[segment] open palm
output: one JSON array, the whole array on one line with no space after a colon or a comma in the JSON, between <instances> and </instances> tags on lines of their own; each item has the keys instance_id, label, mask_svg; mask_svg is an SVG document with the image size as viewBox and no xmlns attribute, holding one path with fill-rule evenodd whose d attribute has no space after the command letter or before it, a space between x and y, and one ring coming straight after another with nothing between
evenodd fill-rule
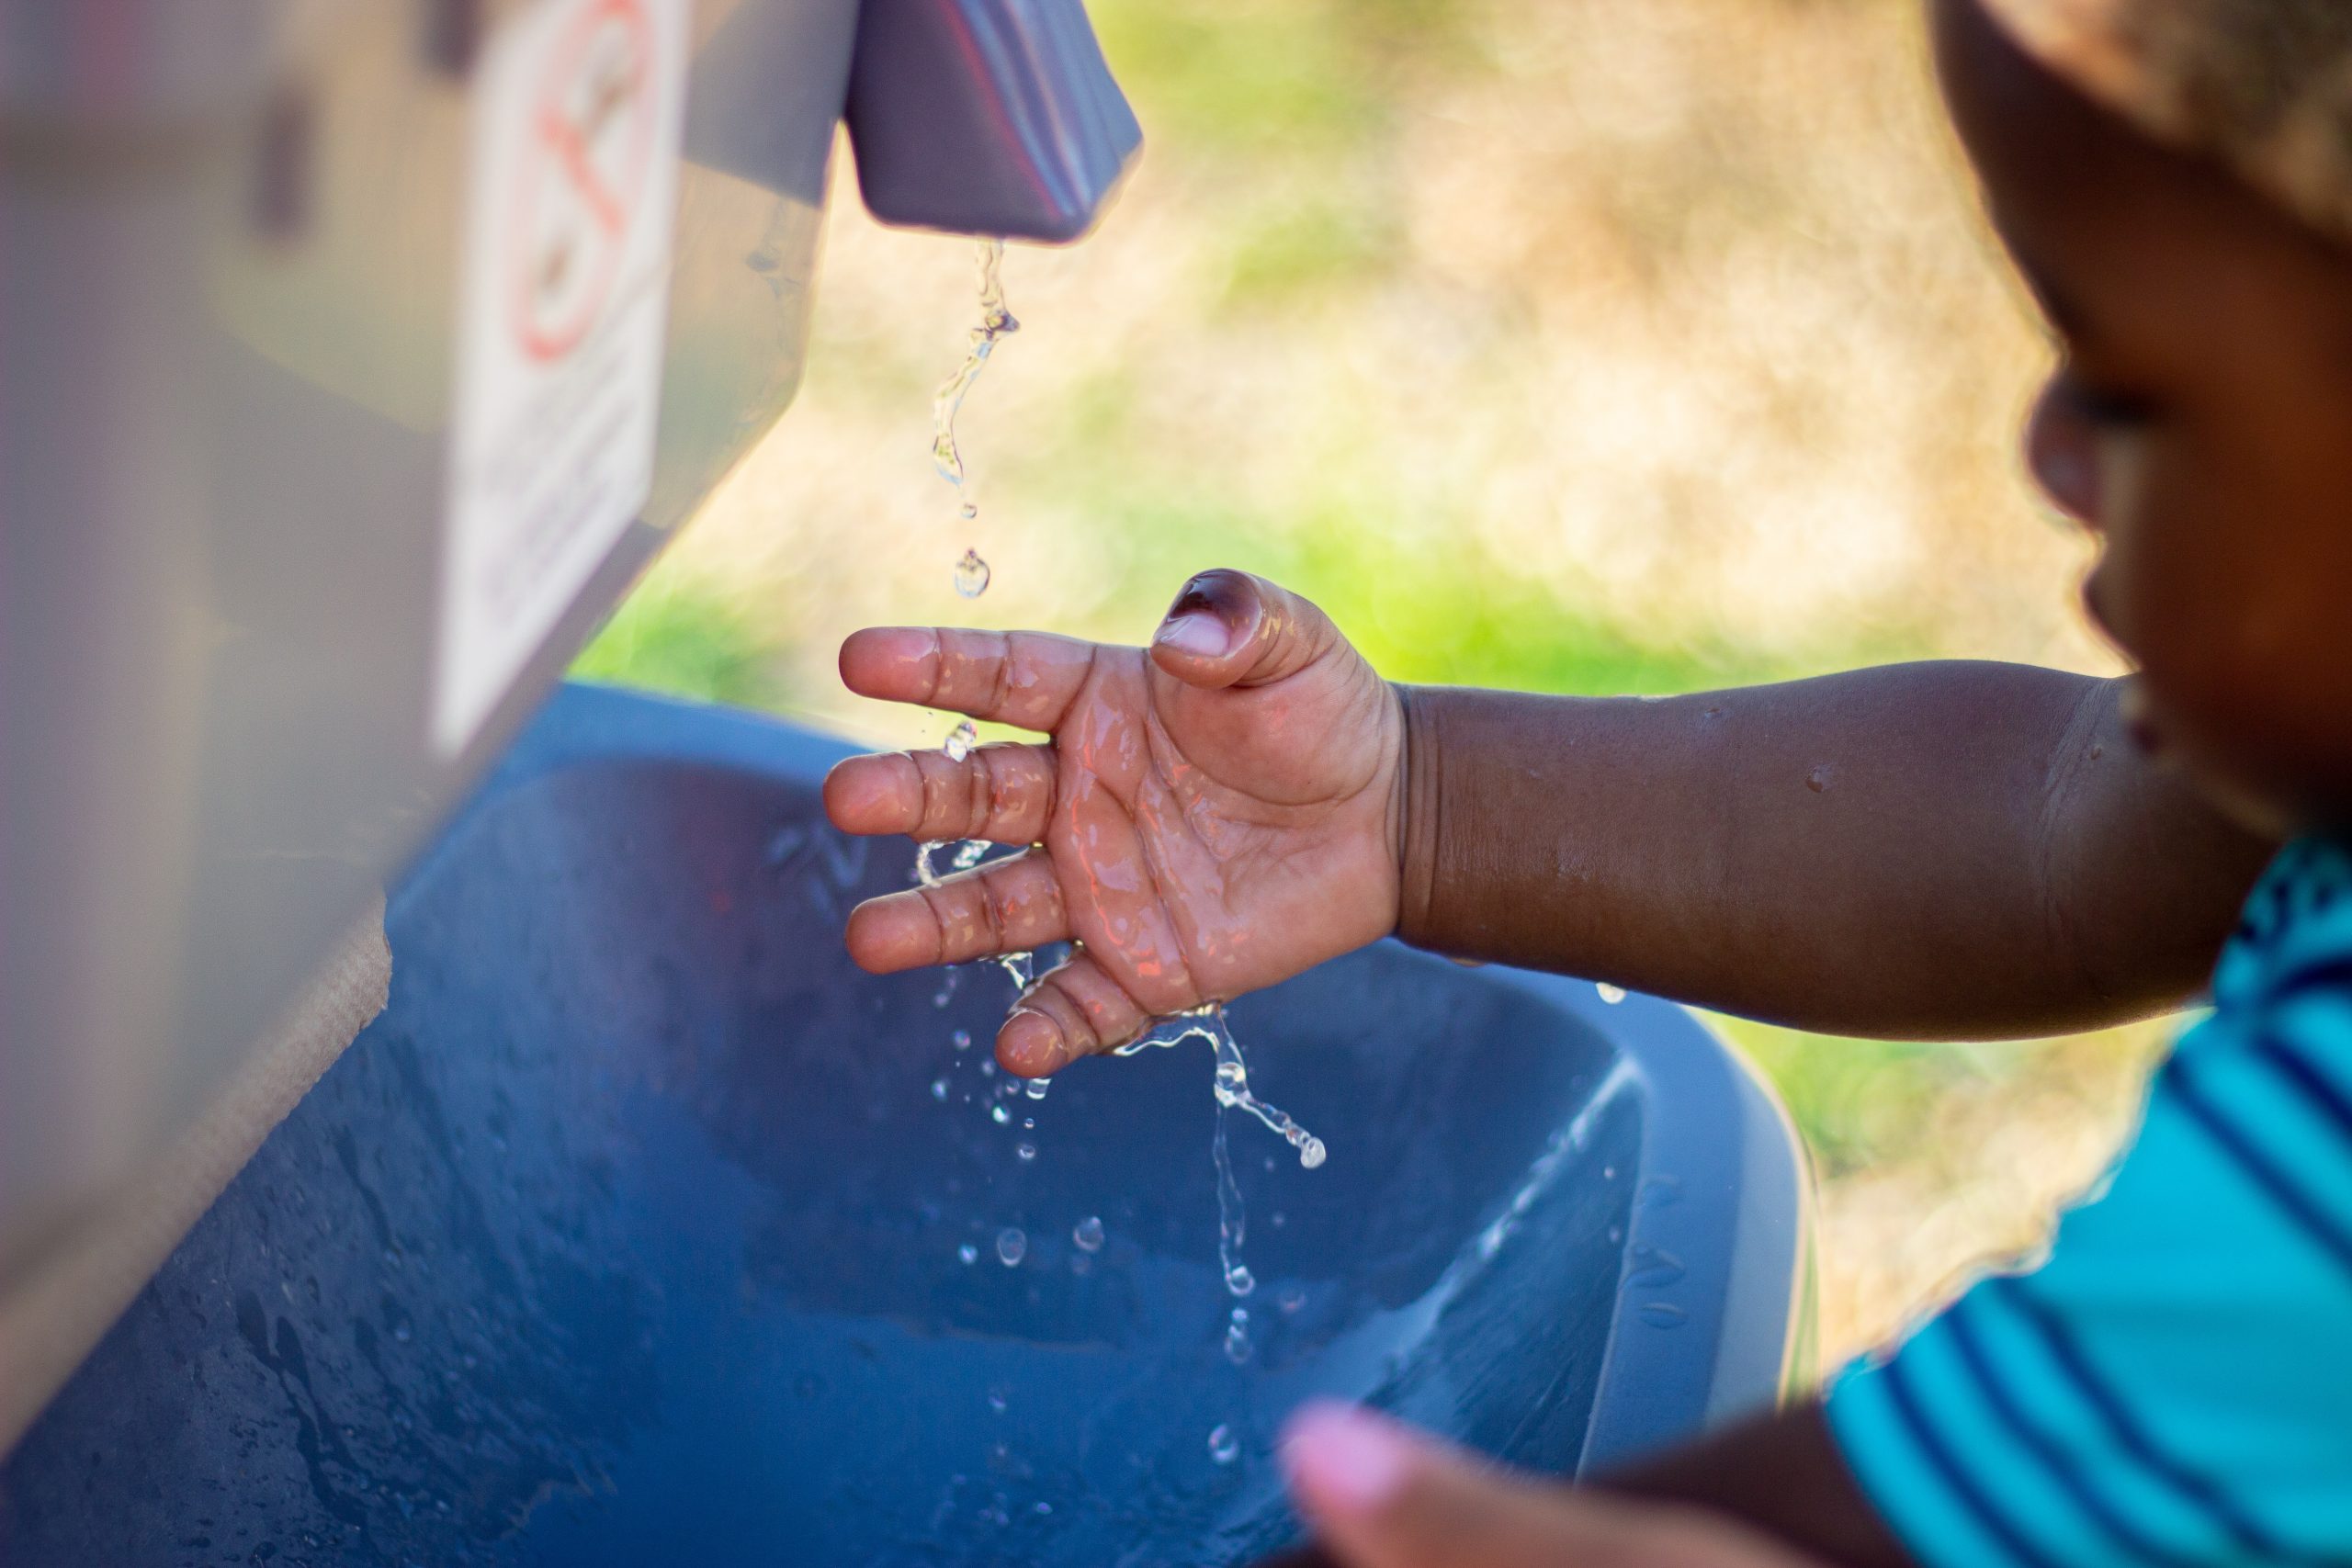
<instances>
[{"instance_id":1,"label":"open palm","mask_svg":"<svg viewBox=\"0 0 2352 1568\"><path fill-rule=\"evenodd\" d=\"M860 694L938 707L1046 734L1047 743L984 745L959 761L940 750L864 756L840 763L825 784L827 813L842 831L1031 845L1026 852L859 906L849 921L848 947L859 964L877 974L1073 941L1079 951L1024 994L998 1035L998 1056L1010 1072L1035 1077L1135 1037L1155 1018L1266 986L1389 933L1398 912L1402 716L1396 695L1313 604L1258 578L1222 570L1195 578L1177 599L1148 650L1047 636L907 627L859 631L841 649L842 679Z\"/></svg>"}]
</instances>

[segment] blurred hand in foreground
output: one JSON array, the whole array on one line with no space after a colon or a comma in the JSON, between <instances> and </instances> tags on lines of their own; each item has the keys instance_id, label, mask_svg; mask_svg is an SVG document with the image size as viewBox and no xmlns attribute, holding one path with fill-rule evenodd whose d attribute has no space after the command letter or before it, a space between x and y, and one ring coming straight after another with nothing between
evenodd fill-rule
<instances>
[{"instance_id":1,"label":"blurred hand in foreground","mask_svg":"<svg viewBox=\"0 0 2352 1568\"><path fill-rule=\"evenodd\" d=\"M1154 1019L1267 986L1390 933L1398 919L1402 714L1397 696L1314 604L1261 579L1222 570L1193 578L1178 596L1147 650L1043 635L911 627L863 629L845 641L839 662L848 688L865 696L936 707L1046 734L1047 743L982 745L958 761L941 750L864 756L838 764L824 785L828 816L842 831L1032 846L1023 852L859 906L847 927L852 957L874 974L967 961L1070 940L1079 951L1024 993L998 1033L997 1056L1009 1072L1034 1077L1137 1037Z\"/></svg>"},{"instance_id":2,"label":"blurred hand in foreground","mask_svg":"<svg viewBox=\"0 0 2352 1568\"><path fill-rule=\"evenodd\" d=\"M1352 1568L1820 1568L1816 1563L1713 1509L1607 1496L1497 1468L1367 1411L1319 1403L1294 1416L1283 1438L1283 1458L1295 1502L1317 1531L1323 1556Z\"/></svg>"}]
</instances>

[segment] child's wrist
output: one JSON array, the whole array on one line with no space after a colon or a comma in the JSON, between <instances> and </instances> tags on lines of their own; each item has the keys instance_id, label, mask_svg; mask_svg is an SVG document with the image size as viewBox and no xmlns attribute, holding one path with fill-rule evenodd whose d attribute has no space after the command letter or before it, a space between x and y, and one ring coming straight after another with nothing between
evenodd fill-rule
<instances>
[{"instance_id":1,"label":"child's wrist","mask_svg":"<svg viewBox=\"0 0 2352 1568\"><path fill-rule=\"evenodd\" d=\"M1442 946L1435 908L1442 875L1439 826L1442 819L1442 735L1446 694L1442 689L1391 682L1403 718L1401 751L1397 766L1396 843L1398 859L1398 903L1396 935L1415 946Z\"/></svg>"}]
</instances>

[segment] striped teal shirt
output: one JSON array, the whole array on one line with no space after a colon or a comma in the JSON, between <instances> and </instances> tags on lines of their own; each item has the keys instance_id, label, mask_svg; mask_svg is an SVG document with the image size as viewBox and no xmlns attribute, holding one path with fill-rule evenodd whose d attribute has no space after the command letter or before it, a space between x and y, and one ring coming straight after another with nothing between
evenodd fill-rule
<instances>
[{"instance_id":1,"label":"striped teal shirt","mask_svg":"<svg viewBox=\"0 0 2352 1568\"><path fill-rule=\"evenodd\" d=\"M2048 1263L2033 1275L1986 1279L1883 1360L1849 1370L1829 1396L1828 1416L1853 1472L1915 1556L1932 1568L1992 1565L2352 1563L2352 857L2341 842L2307 839L2286 849L2258 884L2214 974L2212 1014L2185 1033L2154 1083L2141 1134L2104 1196L2065 1218Z\"/></svg>"}]
</instances>

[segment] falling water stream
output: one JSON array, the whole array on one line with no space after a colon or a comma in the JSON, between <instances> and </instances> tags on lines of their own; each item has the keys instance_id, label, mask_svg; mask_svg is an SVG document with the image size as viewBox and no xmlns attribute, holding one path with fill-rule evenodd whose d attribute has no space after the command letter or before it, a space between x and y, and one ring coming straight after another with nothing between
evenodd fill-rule
<instances>
[{"instance_id":1,"label":"falling water stream","mask_svg":"<svg viewBox=\"0 0 2352 1568\"><path fill-rule=\"evenodd\" d=\"M1212 1148L1219 1216L1218 1265L1232 1304L1221 1344L1225 1356L1238 1366L1252 1354L1248 1299L1257 1283L1242 1257L1247 1233L1247 1207L1235 1174L1228 1139L1228 1112L1239 1109L1296 1149L1302 1166L1311 1170L1325 1163L1326 1145L1284 1111L1259 1099L1251 1090L1243 1049L1233 1034L1221 1004L1213 1003L1161 1021L1143 1037L1117 1049L1121 1056L1200 1039L1211 1046L1214 1061L1212 1087L1216 1111ZM959 520L970 525L979 513L956 431L956 417L1000 340L1020 330L1007 306L1001 278L1004 241L991 238L978 245L979 319L970 330L967 355L934 397L932 455L936 471L954 488ZM952 584L962 598L977 598L989 587L991 569L973 543L954 565ZM1031 1101L1044 1099L1050 1080L1038 1077L1018 1089L1009 1079L987 1098L990 1119L1001 1126L1012 1119L1007 1100L1023 1092ZM1089 1269L1105 1239L1102 1219L1089 1215L1073 1229L1077 1267ZM913 875L921 886L935 887L943 878L933 857L951 849L947 841L919 842ZM995 959L1021 995L1035 983L1035 953L1003 953ZM1017 1227L1005 1227L996 1238L995 1255L1006 1268L1019 1267L1027 1253L1027 1236ZM972 721L958 721L941 748L951 761L964 761L979 740ZM978 867L990 845L973 839L952 845L950 874ZM1240 1444L1222 1424L1208 1438L1209 1457L1220 1466L1235 1461ZM1015 1155L1024 1165L1037 1157L1033 1118L1024 1118ZM934 1002L944 1009L957 983L957 971L947 971ZM957 1249L964 1264L976 1263L980 1249L967 1243ZM950 1088L944 1077L931 1085L933 1098L945 1100ZM959 1055L969 1048L970 1035L958 1029L953 1042ZM993 1078L994 1062L983 1061L981 1074Z\"/></svg>"},{"instance_id":2,"label":"falling water stream","mask_svg":"<svg viewBox=\"0 0 2352 1568\"><path fill-rule=\"evenodd\" d=\"M941 386L933 400L933 460L939 474L955 489L959 517L967 524L977 519L978 507L968 487L967 468L955 432L957 414L1000 340L1018 331L1020 324L1007 307L1000 276L1005 243L1000 238L981 241L978 247L980 319L970 330L967 355L956 372ZM965 598L978 597L989 585L990 569L975 546L969 546L955 566L952 580L956 592Z\"/></svg>"}]
</instances>

